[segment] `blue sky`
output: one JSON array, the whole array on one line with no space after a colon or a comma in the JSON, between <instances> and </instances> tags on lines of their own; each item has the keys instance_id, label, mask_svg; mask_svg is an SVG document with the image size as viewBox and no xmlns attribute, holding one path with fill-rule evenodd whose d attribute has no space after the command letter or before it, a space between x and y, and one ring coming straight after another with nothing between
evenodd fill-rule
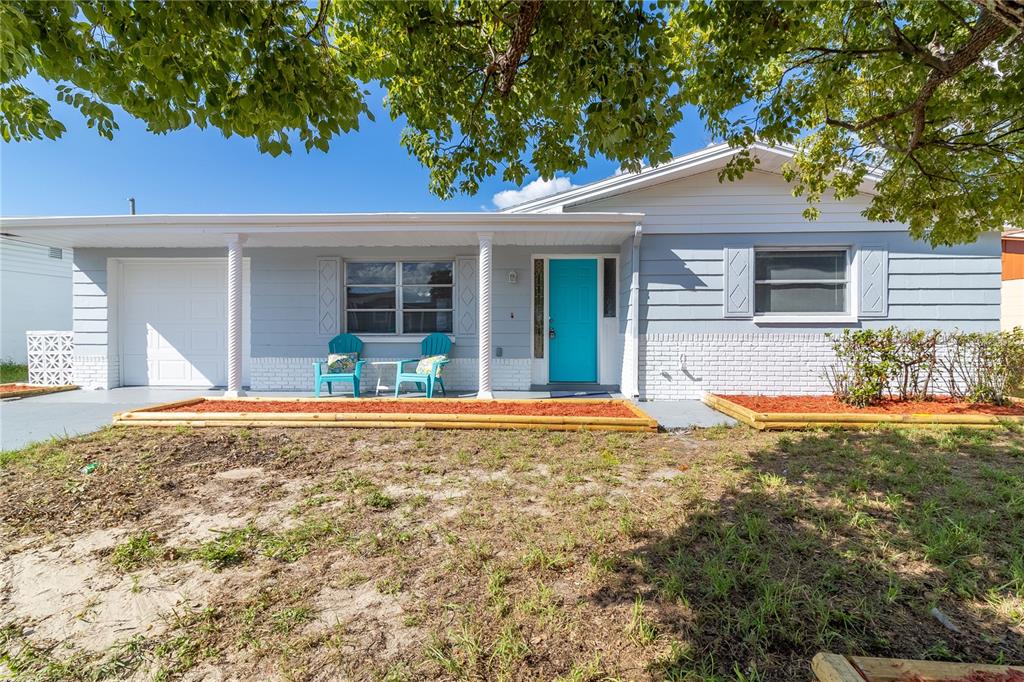
<instances>
[{"instance_id":1,"label":"blue sky","mask_svg":"<svg viewBox=\"0 0 1024 682\"><path fill-rule=\"evenodd\" d=\"M226 213L331 212L444 210L457 211L495 210L492 198L498 191L518 189L496 177L484 183L478 194L442 201L428 193L428 172L399 145L402 122L393 122L381 109L379 96L371 101L377 121L366 121L360 130L334 139L329 153L297 151L276 158L259 153L253 140L236 138L226 139L218 130L191 128L164 135L147 133L145 124L117 109L116 118L120 128L109 142L87 127L78 113L52 99L52 88L34 78L25 83L41 94L49 93L55 112L68 129L62 139L0 144L0 216L126 214L128 196L136 196L139 213ZM678 130L673 152L679 154L705 147L709 140L695 111L687 111ZM618 165L600 157L569 179L577 185L611 175Z\"/></svg>"}]
</instances>

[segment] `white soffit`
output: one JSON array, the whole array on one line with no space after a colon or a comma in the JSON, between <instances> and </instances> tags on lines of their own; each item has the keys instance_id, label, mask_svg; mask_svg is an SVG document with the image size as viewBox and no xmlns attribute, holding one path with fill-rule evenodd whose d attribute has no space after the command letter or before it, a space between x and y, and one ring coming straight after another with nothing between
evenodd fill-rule
<instances>
[{"instance_id":1,"label":"white soffit","mask_svg":"<svg viewBox=\"0 0 1024 682\"><path fill-rule=\"evenodd\" d=\"M53 246L115 248L142 248L223 247L228 234L245 234L247 248L318 246L457 246L477 245L480 232L492 233L496 245L563 245L618 244L633 233L634 227L644 216L639 213L592 213L513 215L496 213L406 213L399 214L189 215L158 215L22 218L0 218L0 232L27 238Z\"/></svg>"}]
</instances>

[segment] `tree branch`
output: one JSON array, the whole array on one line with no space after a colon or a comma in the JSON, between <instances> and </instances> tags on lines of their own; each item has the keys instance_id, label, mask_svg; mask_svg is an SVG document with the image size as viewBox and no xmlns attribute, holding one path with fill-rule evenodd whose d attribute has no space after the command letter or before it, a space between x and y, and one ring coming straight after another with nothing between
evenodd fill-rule
<instances>
[{"instance_id":1,"label":"tree branch","mask_svg":"<svg viewBox=\"0 0 1024 682\"><path fill-rule=\"evenodd\" d=\"M1024 3L1020 0L972 0L977 6L981 7L984 12L990 13L1006 26L1017 31L1024 31Z\"/></svg>"},{"instance_id":2,"label":"tree branch","mask_svg":"<svg viewBox=\"0 0 1024 682\"><path fill-rule=\"evenodd\" d=\"M304 36L304 39L308 39L320 29L324 27L328 11L331 4L331 0L320 0L317 17L313 25L309 29Z\"/></svg>"},{"instance_id":3,"label":"tree branch","mask_svg":"<svg viewBox=\"0 0 1024 682\"><path fill-rule=\"evenodd\" d=\"M977 61L984 50L1008 30L1006 25L991 13L983 11L973 27L966 43L947 59L943 59L909 40L893 19L891 36L896 49L928 66L932 69L913 102L897 110L875 116L860 122L852 122L827 117L824 123L857 133L911 112L911 133L903 152L909 155L920 146L927 120L926 113L927 104L940 86Z\"/></svg>"},{"instance_id":4,"label":"tree branch","mask_svg":"<svg viewBox=\"0 0 1024 682\"><path fill-rule=\"evenodd\" d=\"M542 5L543 0L520 0L518 13L512 35L506 50L495 57L485 70L486 75L497 74L498 78L496 89L503 96L507 96L511 91L523 56L526 52L535 29Z\"/></svg>"},{"instance_id":5,"label":"tree branch","mask_svg":"<svg viewBox=\"0 0 1024 682\"><path fill-rule=\"evenodd\" d=\"M907 146L908 150L914 150L920 141L925 125L925 110L927 103L941 84L953 77L978 60L982 52L1007 30L1007 26L990 12L982 12L967 43L948 59L942 62L942 68L932 72L926 81L913 105L913 131Z\"/></svg>"}]
</instances>

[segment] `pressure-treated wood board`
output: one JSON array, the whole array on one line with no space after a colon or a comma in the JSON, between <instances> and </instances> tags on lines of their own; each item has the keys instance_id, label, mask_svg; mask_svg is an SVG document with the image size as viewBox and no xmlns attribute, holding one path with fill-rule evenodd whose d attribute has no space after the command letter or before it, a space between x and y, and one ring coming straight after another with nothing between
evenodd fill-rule
<instances>
[{"instance_id":1,"label":"pressure-treated wood board","mask_svg":"<svg viewBox=\"0 0 1024 682\"><path fill-rule=\"evenodd\" d=\"M845 656L833 653L822 652L816 655L812 661L812 669L819 682L897 682L911 680L918 682L934 682L960 679L977 672L1000 674L1006 674L1012 671L1024 674L1024 667L1001 665L978 664L879 658L855 656Z\"/></svg>"},{"instance_id":2,"label":"pressure-treated wood board","mask_svg":"<svg viewBox=\"0 0 1024 682\"><path fill-rule=\"evenodd\" d=\"M705 404L754 428L761 430L781 430L831 427L836 428L864 428L882 424L914 426L925 425L979 428L997 428L1006 423L1024 424L1024 416L957 414L916 414L826 413L767 413L757 412L721 396L705 393L702 399Z\"/></svg>"},{"instance_id":3,"label":"pressure-treated wood board","mask_svg":"<svg viewBox=\"0 0 1024 682\"><path fill-rule=\"evenodd\" d=\"M211 397L190 399L150 406L114 415L113 424L147 426L248 426L391 428L471 429L615 430L622 431L657 431L658 422L627 400L593 399L556 399L556 403L581 404L613 404L624 407L633 417L571 416L482 414L469 412L456 414L387 412L383 413L351 412L252 412L166 411L172 408L181 408L207 401L212 402L227 400L234 402L345 402L352 398L331 398L318 400L307 398L264 398L260 397L230 398ZM430 399L434 402L469 405L465 399ZM414 400L421 404L422 399L390 398L384 400L390 403ZM534 403L538 400L516 399L502 402Z\"/></svg>"},{"instance_id":4,"label":"pressure-treated wood board","mask_svg":"<svg viewBox=\"0 0 1024 682\"><path fill-rule=\"evenodd\" d=\"M47 394L74 390L78 389L78 385L43 386L29 385L24 385L23 389L0 392L0 399L16 398L20 398ZM5 384L1 386L8 386L13 384ZM19 383L12 385L23 386Z\"/></svg>"}]
</instances>

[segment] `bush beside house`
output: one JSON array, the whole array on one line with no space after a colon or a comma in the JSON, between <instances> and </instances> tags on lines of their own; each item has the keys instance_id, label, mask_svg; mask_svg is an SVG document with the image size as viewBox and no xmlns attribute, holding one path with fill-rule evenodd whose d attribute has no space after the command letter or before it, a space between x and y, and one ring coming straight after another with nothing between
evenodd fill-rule
<instances>
[{"instance_id":1,"label":"bush beside house","mask_svg":"<svg viewBox=\"0 0 1024 682\"><path fill-rule=\"evenodd\" d=\"M890 327L879 330L845 330L840 335L830 334L836 360L825 369L825 377L838 401L860 407L876 404L886 398L903 401L932 399L940 395L967 402L1005 404L1024 387L1024 329L1017 327L1008 331L982 333L978 332L906 330Z\"/></svg>"}]
</instances>

